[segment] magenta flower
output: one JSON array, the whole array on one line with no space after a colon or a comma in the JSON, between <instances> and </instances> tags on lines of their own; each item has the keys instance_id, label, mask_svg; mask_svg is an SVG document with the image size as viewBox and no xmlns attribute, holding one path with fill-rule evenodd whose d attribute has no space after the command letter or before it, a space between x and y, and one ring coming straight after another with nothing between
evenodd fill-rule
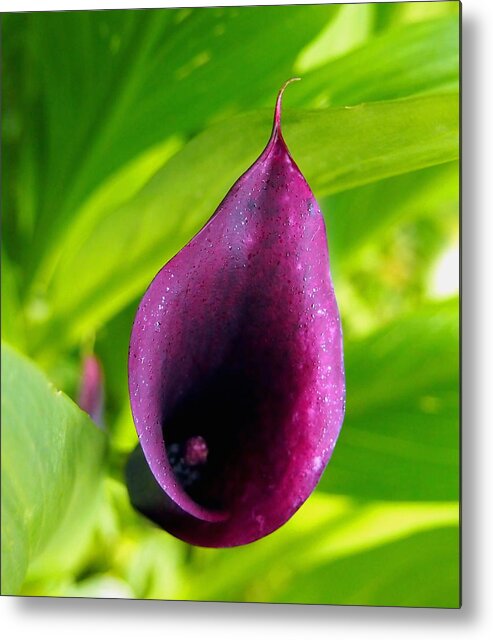
<instances>
[{"instance_id":1,"label":"magenta flower","mask_svg":"<svg viewBox=\"0 0 493 640\"><path fill-rule=\"evenodd\" d=\"M82 372L77 401L80 408L90 415L94 422L100 426L103 426L104 390L104 380L102 368L98 359L94 354L83 356L82 367Z\"/></svg>"},{"instance_id":2,"label":"magenta flower","mask_svg":"<svg viewBox=\"0 0 493 640\"><path fill-rule=\"evenodd\" d=\"M311 494L329 460L342 424L345 404L345 390L341 325L329 269L328 249L323 217L309 186L290 155L281 133L281 99L285 85L278 95L271 138L260 157L233 186L207 224L155 277L139 305L132 332L129 355L129 387L132 411L141 446L133 454L126 469L130 497L135 507L176 537L198 546L223 547L245 544L266 536L285 523Z\"/></svg>"}]
</instances>

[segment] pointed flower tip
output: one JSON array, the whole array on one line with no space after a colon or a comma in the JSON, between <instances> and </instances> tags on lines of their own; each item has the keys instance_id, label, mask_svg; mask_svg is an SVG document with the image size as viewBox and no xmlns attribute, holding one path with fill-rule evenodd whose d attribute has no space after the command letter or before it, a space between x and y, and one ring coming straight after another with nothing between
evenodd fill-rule
<instances>
[{"instance_id":1,"label":"pointed flower tip","mask_svg":"<svg viewBox=\"0 0 493 640\"><path fill-rule=\"evenodd\" d=\"M288 80L284 83L279 91L278 96L276 102L273 133L278 132L281 128L281 118L282 100L284 92L288 85L294 82L300 81L302 79L299 77L295 77Z\"/></svg>"}]
</instances>

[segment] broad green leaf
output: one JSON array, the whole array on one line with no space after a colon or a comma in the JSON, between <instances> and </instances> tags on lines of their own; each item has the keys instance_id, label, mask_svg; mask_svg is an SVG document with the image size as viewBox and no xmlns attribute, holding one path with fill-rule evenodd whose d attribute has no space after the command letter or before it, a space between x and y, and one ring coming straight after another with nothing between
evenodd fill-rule
<instances>
[{"instance_id":1,"label":"broad green leaf","mask_svg":"<svg viewBox=\"0 0 493 640\"><path fill-rule=\"evenodd\" d=\"M24 313L19 296L19 268L16 269L2 246L1 259L1 326L2 338L8 342L21 348L23 348L26 342Z\"/></svg>"},{"instance_id":2,"label":"broad green leaf","mask_svg":"<svg viewBox=\"0 0 493 640\"><path fill-rule=\"evenodd\" d=\"M410 25L417 22L432 21L447 16L454 16L457 20L460 12L460 4L458 0L445 0L438 2L384 2L375 4L375 31L378 32L404 24Z\"/></svg>"},{"instance_id":3,"label":"broad green leaf","mask_svg":"<svg viewBox=\"0 0 493 640\"><path fill-rule=\"evenodd\" d=\"M293 103L297 105L320 107L342 105L352 105L368 101L394 99L430 91L435 92L446 87L452 90L458 90L459 74L459 24L458 15L435 20L405 24L387 31L382 35L371 39L363 46L305 75Z\"/></svg>"},{"instance_id":4,"label":"broad green leaf","mask_svg":"<svg viewBox=\"0 0 493 640\"><path fill-rule=\"evenodd\" d=\"M347 499L314 494L286 525L266 538L248 546L222 550L196 550L193 564L180 596L184 598L193 597L199 599L280 602L279 591L300 582L305 574L319 567L346 561L352 562L352 573L345 579L354 585L365 585L371 590L372 584L367 574L366 554L382 552L397 542L404 543L417 533L427 534L444 527L450 527L457 537L458 505L453 503L408 504L396 503L360 503ZM340 603L336 589L329 594L320 588L317 594L302 601L316 603ZM420 564L420 549L411 546L406 562ZM389 560L388 573L397 573L403 558L398 555ZM404 590L414 584L413 577L402 573L401 577ZM458 547L450 560L450 570L457 570L458 560ZM373 584L378 587L378 576L373 576ZM450 586L447 582L442 593L448 593ZM433 571L435 567L430 563L429 571ZM452 586L457 590L457 581ZM326 576L330 581L330 570ZM409 588L406 595L412 595ZM435 548L432 543L430 552Z\"/></svg>"},{"instance_id":5,"label":"broad green leaf","mask_svg":"<svg viewBox=\"0 0 493 640\"><path fill-rule=\"evenodd\" d=\"M43 126L33 130L36 143L43 151L41 169L42 192L38 201L39 212L32 251L37 253L56 238L65 221L104 180L145 150L172 137L191 135L212 119L239 108L259 106L272 99L280 85L291 75L294 61L299 52L338 12L337 6L315 6L301 7L227 7L146 11L137 10L93 12L43 12L14 15L5 34L8 48L15 32L20 32L30 55L18 81L25 82L27 73L38 78L32 100L35 114L42 108ZM7 73L15 75L15 61L11 59Z\"/></svg>"},{"instance_id":6,"label":"broad green leaf","mask_svg":"<svg viewBox=\"0 0 493 640\"><path fill-rule=\"evenodd\" d=\"M400 9L400 19L404 22L408 22L429 21L446 15L453 16L457 19L460 13L461 7L459 0L445 0L445 1L434 3L427 3L405 2L399 3Z\"/></svg>"},{"instance_id":7,"label":"broad green leaf","mask_svg":"<svg viewBox=\"0 0 493 640\"><path fill-rule=\"evenodd\" d=\"M49 553L63 566L77 550L88 527L99 492L105 439L104 435L70 399L54 389L33 364L4 343L2 351L2 594L18 594L29 565Z\"/></svg>"},{"instance_id":8,"label":"broad green leaf","mask_svg":"<svg viewBox=\"0 0 493 640\"><path fill-rule=\"evenodd\" d=\"M251 599L268 602L305 603L324 603L348 605L456 608L460 607L459 590L459 533L457 527L442 527L411 535L359 553L318 565L293 576L283 577L281 584L265 589L259 588L260 594Z\"/></svg>"},{"instance_id":9,"label":"broad green leaf","mask_svg":"<svg viewBox=\"0 0 493 640\"><path fill-rule=\"evenodd\" d=\"M371 3L358 5L354 4L342 4L337 16L300 54L296 60L294 70L296 74L303 75L308 71L321 66L328 61L347 53L364 43L370 35L372 29L376 7Z\"/></svg>"},{"instance_id":10,"label":"broad green leaf","mask_svg":"<svg viewBox=\"0 0 493 640\"><path fill-rule=\"evenodd\" d=\"M0 24L1 37L2 70L1 79L2 101L2 116L1 127L3 163L1 177L2 226L4 241L11 257L20 263L29 255L28 241L31 240L39 195L39 175L42 164L42 152L38 142L39 132L43 130L43 118L39 110L33 108L33 97L39 86L39 77L37 73L32 73L32 46L23 30L18 28L17 16L26 14L2 13Z\"/></svg>"},{"instance_id":11,"label":"broad green leaf","mask_svg":"<svg viewBox=\"0 0 493 640\"><path fill-rule=\"evenodd\" d=\"M459 488L459 374L458 301L452 300L430 306L392 323L364 339L347 344L345 359L347 382L347 401L345 421L331 460L317 490L368 499L407 500L457 500Z\"/></svg>"},{"instance_id":12,"label":"broad green leaf","mask_svg":"<svg viewBox=\"0 0 493 640\"><path fill-rule=\"evenodd\" d=\"M79 219L64 243L65 253L58 266L47 299L52 315L50 339L77 339L98 326L141 292L162 265L181 248L210 216L232 184L256 157L265 143L270 127L271 113L259 112L222 122L196 138L172 159L130 203L111 212L96 226L92 220ZM317 196L339 191L394 175L453 160L458 155L457 94L371 104L347 109L286 113L285 135L293 154Z\"/></svg>"}]
</instances>

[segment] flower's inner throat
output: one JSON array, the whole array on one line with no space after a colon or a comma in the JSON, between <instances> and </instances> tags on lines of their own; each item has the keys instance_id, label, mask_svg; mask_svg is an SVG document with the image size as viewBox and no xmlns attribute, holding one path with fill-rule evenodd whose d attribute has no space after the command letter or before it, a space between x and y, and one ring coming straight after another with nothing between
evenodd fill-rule
<instances>
[{"instance_id":1,"label":"flower's inner throat","mask_svg":"<svg viewBox=\"0 0 493 640\"><path fill-rule=\"evenodd\" d=\"M202 506L212 509L229 509L239 480L238 476L248 472L250 455L249 448L259 446L255 441L255 426L258 421L259 403L255 386L246 374L236 364L211 372L200 379L197 384L188 390L163 422L163 433L168 459L177 481L193 500Z\"/></svg>"},{"instance_id":2,"label":"flower's inner throat","mask_svg":"<svg viewBox=\"0 0 493 640\"><path fill-rule=\"evenodd\" d=\"M166 444L168 458L176 479L184 490L197 504L208 509L230 512L243 502L243 496L262 494L265 486L277 486L286 472L283 454L290 446L287 429L300 388L296 365L292 356L293 339L289 323L282 318L275 324L279 331L275 340L265 335L264 326L251 309L266 308L258 298L256 304L242 312L247 328L237 333L217 366L208 367L207 359L195 358L193 368L184 381L175 378L176 391L168 394L162 408L163 439Z\"/></svg>"}]
</instances>

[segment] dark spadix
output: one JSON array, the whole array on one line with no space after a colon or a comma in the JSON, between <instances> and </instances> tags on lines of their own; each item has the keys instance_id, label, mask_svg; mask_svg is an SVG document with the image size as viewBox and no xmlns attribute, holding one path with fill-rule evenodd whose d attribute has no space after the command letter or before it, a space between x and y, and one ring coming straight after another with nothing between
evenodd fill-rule
<instances>
[{"instance_id":1,"label":"dark spadix","mask_svg":"<svg viewBox=\"0 0 493 640\"><path fill-rule=\"evenodd\" d=\"M207 224L155 277L141 301L132 330L129 354L129 385L131 405L140 444L130 458L126 471L130 498L136 508L173 535L194 545L224 547L249 543L271 533L286 522L312 493L331 455L344 417L345 391L341 324L330 274L324 220L310 188L289 153L281 132L281 100L285 84L277 99L272 136L260 157L236 182Z\"/></svg>"}]
</instances>

